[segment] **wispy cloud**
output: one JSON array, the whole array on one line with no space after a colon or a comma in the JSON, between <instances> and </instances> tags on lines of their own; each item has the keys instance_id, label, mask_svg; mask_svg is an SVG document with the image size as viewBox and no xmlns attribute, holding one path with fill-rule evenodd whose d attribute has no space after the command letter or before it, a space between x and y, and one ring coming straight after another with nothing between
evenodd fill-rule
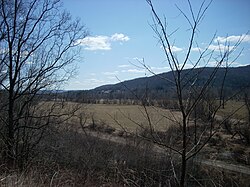
<instances>
[{"instance_id":1,"label":"wispy cloud","mask_svg":"<svg viewBox=\"0 0 250 187\"><path fill-rule=\"evenodd\" d=\"M113 76L108 76L107 79L112 80L118 80L117 77Z\"/></svg>"},{"instance_id":2,"label":"wispy cloud","mask_svg":"<svg viewBox=\"0 0 250 187\"><path fill-rule=\"evenodd\" d=\"M151 70L162 71L170 70L170 67L164 66L166 67L151 67Z\"/></svg>"},{"instance_id":3,"label":"wispy cloud","mask_svg":"<svg viewBox=\"0 0 250 187\"><path fill-rule=\"evenodd\" d=\"M197 52L202 51L202 49L198 47L194 47L190 49L192 50L191 51Z\"/></svg>"},{"instance_id":4,"label":"wispy cloud","mask_svg":"<svg viewBox=\"0 0 250 187\"><path fill-rule=\"evenodd\" d=\"M170 67L165 66L163 67L147 67L151 70L149 71L152 71L153 74L157 74L170 71Z\"/></svg>"},{"instance_id":5,"label":"wispy cloud","mask_svg":"<svg viewBox=\"0 0 250 187\"><path fill-rule=\"evenodd\" d=\"M179 52L183 51L183 48L182 48L175 46L171 46L170 48L172 52ZM169 53L169 49L167 48L166 49Z\"/></svg>"},{"instance_id":6,"label":"wispy cloud","mask_svg":"<svg viewBox=\"0 0 250 187\"><path fill-rule=\"evenodd\" d=\"M208 49L211 50L219 52L221 51L225 51L229 50L229 51L233 49L235 47L233 46L228 46L221 44L217 45L213 45L213 44L209 46Z\"/></svg>"},{"instance_id":7,"label":"wispy cloud","mask_svg":"<svg viewBox=\"0 0 250 187\"><path fill-rule=\"evenodd\" d=\"M92 50L90 51L99 50L111 50L111 43L109 41L109 37L105 36L96 36L92 37L87 37L83 39L79 39L77 42L77 44L79 44L83 46L85 46L84 50Z\"/></svg>"},{"instance_id":8,"label":"wispy cloud","mask_svg":"<svg viewBox=\"0 0 250 187\"><path fill-rule=\"evenodd\" d=\"M120 72L118 71L115 71L111 72L103 72L104 75L116 75Z\"/></svg>"},{"instance_id":9,"label":"wispy cloud","mask_svg":"<svg viewBox=\"0 0 250 187\"><path fill-rule=\"evenodd\" d=\"M220 37L220 36L214 39L214 42L218 43L217 42L221 43L230 42L239 42L237 41L246 42L250 42L250 35L248 34L249 35L245 34L241 34L243 35L233 35L225 37Z\"/></svg>"},{"instance_id":10,"label":"wispy cloud","mask_svg":"<svg viewBox=\"0 0 250 187\"><path fill-rule=\"evenodd\" d=\"M226 66L226 65L231 67L235 67L244 66L247 64L242 64L238 62L234 61L235 62L222 62L221 66L222 64L222 66ZM218 65L219 62L215 61L211 61L207 64L210 66L214 67L214 66Z\"/></svg>"},{"instance_id":11,"label":"wispy cloud","mask_svg":"<svg viewBox=\"0 0 250 187\"><path fill-rule=\"evenodd\" d=\"M85 79L81 81L78 81L78 80L70 82L70 89L91 89L104 84L109 83L103 80L100 80L95 78L91 78L89 79Z\"/></svg>"},{"instance_id":12,"label":"wispy cloud","mask_svg":"<svg viewBox=\"0 0 250 187\"><path fill-rule=\"evenodd\" d=\"M145 70L141 69L126 69L128 70L123 70L120 72L125 73L145 73Z\"/></svg>"},{"instance_id":13,"label":"wispy cloud","mask_svg":"<svg viewBox=\"0 0 250 187\"><path fill-rule=\"evenodd\" d=\"M129 69L128 72L133 73L145 73L145 70L133 69Z\"/></svg>"},{"instance_id":14,"label":"wispy cloud","mask_svg":"<svg viewBox=\"0 0 250 187\"><path fill-rule=\"evenodd\" d=\"M116 33L112 35L110 39L113 41L121 41L126 42L124 41L128 41L131 39L129 37L124 35L125 34L120 33Z\"/></svg>"},{"instance_id":15,"label":"wispy cloud","mask_svg":"<svg viewBox=\"0 0 250 187\"><path fill-rule=\"evenodd\" d=\"M112 42L126 42L130 40L131 39L127 36L121 33L116 33L111 36L105 36L101 35L97 36L91 36L81 39L77 40L76 43L80 45L85 46L84 50L92 50L90 51L99 50L111 50L111 46Z\"/></svg>"},{"instance_id":16,"label":"wispy cloud","mask_svg":"<svg viewBox=\"0 0 250 187\"><path fill-rule=\"evenodd\" d=\"M186 63L184 67L184 69L189 69L194 68L194 65L189 63ZM183 66L183 63L182 63L177 66L180 68ZM195 68L199 68L200 66L201 65L196 65Z\"/></svg>"},{"instance_id":17,"label":"wispy cloud","mask_svg":"<svg viewBox=\"0 0 250 187\"><path fill-rule=\"evenodd\" d=\"M118 68L127 68L131 66L127 64L121 64L123 65L119 65Z\"/></svg>"},{"instance_id":18,"label":"wispy cloud","mask_svg":"<svg viewBox=\"0 0 250 187\"><path fill-rule=\"evenodd\" d=\"M144 58L135 57L132 59L139 62L143 62L144 60Z\"/></svg>"}]
</instances>

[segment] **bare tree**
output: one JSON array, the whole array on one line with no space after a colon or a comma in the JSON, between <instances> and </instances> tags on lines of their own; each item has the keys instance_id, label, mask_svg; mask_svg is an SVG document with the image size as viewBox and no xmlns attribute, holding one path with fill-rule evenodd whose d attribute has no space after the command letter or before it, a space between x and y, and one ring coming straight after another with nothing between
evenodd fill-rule
<instances>
[{"instance_id":1,"label":"bare tree","mask_svg":"<svg viewBox=\"0 0 250 187\"><path fill-rule=\"evenodd\" d=\"M7 98L1 105L2 113L0 121L1 125L1 138L5 144L5 158L7 158L11 165L18 162L18 158L23 158L21 150L25 149L25 154L28 154L31 147L37 144L43 135L42 131L37 131L43 129L55 120L57 116L55 112L55 104L46 105L46 110L42 113L42 107L39 98L44 93L49 93L48 90L55 90L72 76L74 72L74 62L79 56L79 50L77 40L86 37L87 33L85 28L80 24L80 20L73 20L69 14L62 10L62 5L59 0L17 0L9 1L1 0L0 7L0 68L1 72L0 77L0 87ZM29 144L29 148L25 147Z\"/></svg>"},{"instance_id":2,"label":"bare tree","mask_svg":"<svg viewBox=\"0 0 250 187\"><path fill-rule=\"evenodd\" d=\"M244 97L246 107L247 109L247 117L248 117L247 121L250 126L250 99L247 92L245 94L245 99Z\"/></svg>"},{"instance_id":3,"label":"bare tree","mask_svg":"<svg viewBox=\"0 0 250 187\"><path fill-rule=\"evenodd\" d=\"M247 117L247 118L240 128L239 132L240 134L243 138L246 144L249 145L250 143L250 105L249 90L246 90L244 96L244 101L246 109ZM235 136L237 133L236 131Z\"/></svg>"},{"instance_id":4,"label":"bare tree","mask_svg":"<svg viewBox=\"0 0 250 187\"><path fill-rule=\"evenodd\" d=\"M181 119L175 121L178 125L180 137L178 137L178 141L173 141L173 138L169 139L166 141L154 131L154 126L149 118L149 127L151 132L149 136L143 137L163 147L180 156L181 163L180 170L180 175L176 176L176 180L179 186L185 186L188 170L187 165L188 161L201 151L216 132L220 125L220 124L215 125L216 112L225 104L223 91L227 73L227 68L229 63L234 61L233 57L238 58L239 54L235 56L232 55L241 42L242 38L233 44L226 42L221 45L218 40L218 46L221 46L218 53L210 48L211 44L216 38L216 34L212 38L206 48L200 49L196 39L198 32L198 28L204 18L206 12L212 1L207 2L203 1L198 9L196 14L190 1L188 0L187 4L189 8L189 13L184 12L177 6L176 6L180 13L186 20L189 25L189 39L185 56L182 59L178 58L173 49L176 40L172 38L177 31L170 32L165 18L161 19L155 9L151 0L146 0L151 9L153 19L153 23L151 26L156 35L163 50L168 64L171 69L173 78L169 80L162 78L166 81L170 81L175 89L178 105L178 109L181 114ZM216 104L215 100L210 97L209 98L218 70L225 65L226 70L223 77L222 86L220 92L222 102ZM195 121L192 120L192 115L196 116L198 109L201 105L209 117L201 128L203 130L197 131L198 127ZM207 79L200 81L200 77L211 60L216 61L215 66L209 69ZM195 61L191 55L194 47L199 50L199 55ZM154 74L154 72L142 62L143 66ZM188 64L192 64L192 68L187 69ZM195 131L190 131L194 124ZM145 115L148 116L145 106Z\"/></svg>"}]
</instances>

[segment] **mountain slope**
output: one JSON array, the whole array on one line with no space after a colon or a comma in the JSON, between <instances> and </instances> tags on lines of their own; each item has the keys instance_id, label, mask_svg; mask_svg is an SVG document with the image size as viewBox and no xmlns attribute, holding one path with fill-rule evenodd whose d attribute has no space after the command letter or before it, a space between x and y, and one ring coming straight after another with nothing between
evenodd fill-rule
<instances>
[{"instance_id":1,"label":"mountain slope","mask_svg":"<svg viewBox=\"0 0 250 187\"><path fill-rule=\"evenodd\" d=\"M139 78L122 82L117 84L101 86L91 90L97 92L103 91L101 92L109 91L116 92L116 91L137 90L143 89L154 90L168 90L174 87L173 72L169 72L147 77ZM226 79L225 83L225 87L233 89L238 88L245 87L249 87L250 83L250 65L246 66L238 67L231 67L227 69ZM192 71L189 69L183 71L182 76L183 84L187 83L188 84L193 84L195 80L195 83L198 86L200 86L206 82L215 69L211 67L207 67L203 68L197 68ZM212 83L213 87L218 88L221 86L226 70L225 68L219 68L214 77Z\"/></svg>"}]
</instances>

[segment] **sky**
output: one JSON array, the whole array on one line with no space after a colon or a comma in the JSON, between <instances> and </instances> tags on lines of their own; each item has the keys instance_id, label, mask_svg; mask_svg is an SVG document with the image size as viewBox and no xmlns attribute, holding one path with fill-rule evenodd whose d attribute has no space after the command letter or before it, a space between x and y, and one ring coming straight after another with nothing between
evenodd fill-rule
<instances>
[{"instance_id":1,"label":"sky","mask_svg":"<svg viewBox=\"0 0 250 187\"><path fill-rule=\"evenodd\" d=\"M62 0L64 9L72 14L72 18L80 18L82 22L89 31L89 36L78 41L81 47L81 58L77 63L78 68L76 76L72 77L65 87L66 90L83 90L90 89L107 84L114 84L126 80L153 75L149 71L141 67L142 62L148 66L155 73L168 72L170 69L161 45L159 41L151 27L153 23L151 9L145 0ZM225 45L224 41L228 41L231 47L241 37L243 37L241 44L232 56L231 66L241 66L250 64L250 0L214 0L209 7L204 18L198 28L196 39L198 46L193 46L191 57L192 61L197 57L198 49L204 49L208 44L212 40L209 50L217 51ZM177 29L170 38L172 49L179 60L182 61L187 50L188 42L190 35L190 27L185 18L178 9L177 6L190 17L190 12L188 8L188 4L186 0L152 0L156 11L161 18L166 18L167 32L171 33ZM196 14L202 0L190 0ZM216 60L216 57L209 62L208 66L212 66ZM243 50L238 58L234 59L241 50ZM187 64L186 68L190 67L191 64ZM212 39L216 32L216 38ZM206 0L206 5L210 2Z\"/></svg>"}]
</instances>

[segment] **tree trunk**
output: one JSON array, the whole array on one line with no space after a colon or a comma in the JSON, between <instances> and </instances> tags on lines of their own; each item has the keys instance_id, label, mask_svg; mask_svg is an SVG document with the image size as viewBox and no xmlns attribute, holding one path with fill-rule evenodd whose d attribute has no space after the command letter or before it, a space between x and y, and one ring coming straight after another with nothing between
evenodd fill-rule
<instances>
[{"instance_id":1,"label":"tree trunk","mask_svg":"<svg viewBox=\"0 0 250 187\"><path fill-rule=\"evenodd\" d=\"M180 187L184 187L185 186L186 172L186 147L187 149L186 140L186 126L187 128L186 120L185 116L183 117L182 136L183 136L182 139L183 142L182 147L183 148L181 162L181 172Z\"/></svg>"},{"instance_id":2,"label":"tree trunk","mask_svg":"<svg viewBox=\"0 0 250 187\"><path fill-rule=\"evenodd\" d=\"M8 136L6 140L7 140L7 151L6 158L9 166L12 167L14 166L15 157L14 152L14 105L13 94L13 90L14 90L12 85L10 85L9 96L8 100L9 104L8 113L8 123L7 130Z\"/></svg>"}]
</instances>

